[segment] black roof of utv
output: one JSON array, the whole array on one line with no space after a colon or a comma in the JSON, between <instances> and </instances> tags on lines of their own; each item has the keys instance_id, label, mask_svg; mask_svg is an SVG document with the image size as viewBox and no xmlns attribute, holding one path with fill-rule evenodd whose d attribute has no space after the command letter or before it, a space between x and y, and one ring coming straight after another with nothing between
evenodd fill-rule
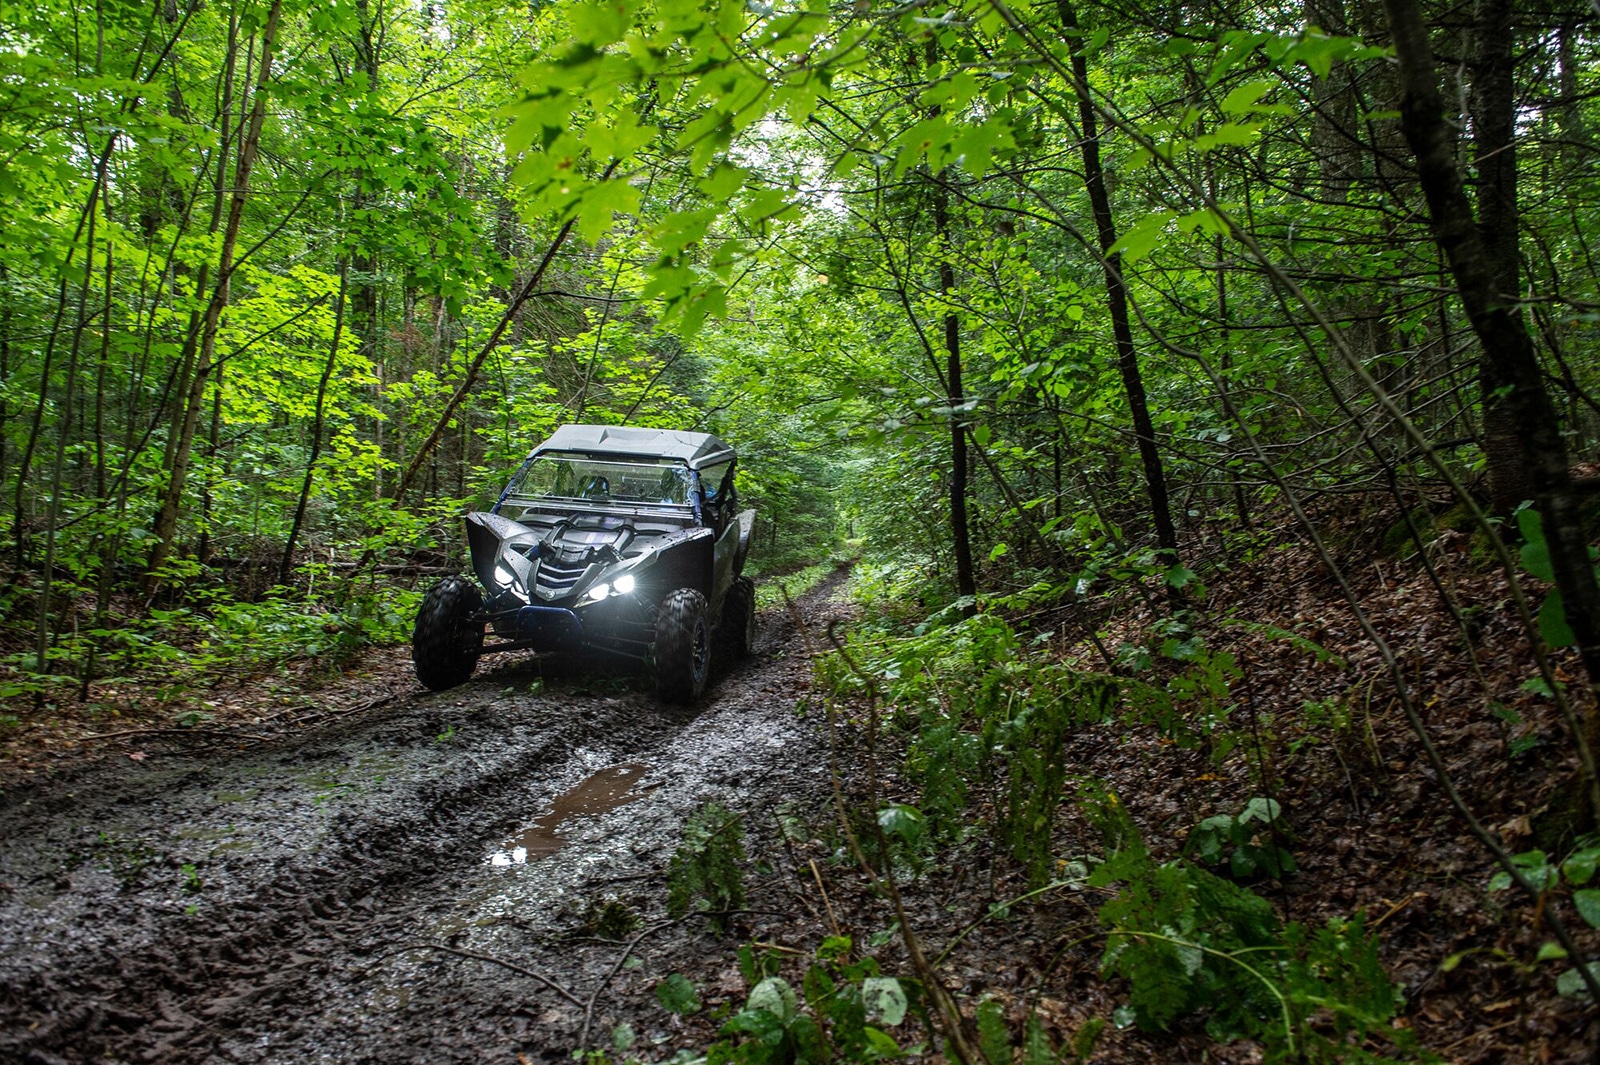
<instances>
[{"instance_id":1,"label":"black roof of utv","mask_svg":"<svg viewBox=\"0 0 1600 1065\"><path fill-rule=\"evenodd\" d=\"M709 434L666 429L587 425L563 425L533 451L533 455L549 452L575 452L622 457L676 459L696 469L734 458L734 451L728 444Z\"/></svg>"}]
</instances>

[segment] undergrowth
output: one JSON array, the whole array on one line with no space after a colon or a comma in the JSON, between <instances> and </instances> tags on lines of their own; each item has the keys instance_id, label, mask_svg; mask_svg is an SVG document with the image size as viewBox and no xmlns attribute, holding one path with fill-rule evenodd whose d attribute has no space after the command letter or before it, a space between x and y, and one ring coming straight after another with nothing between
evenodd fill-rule
<instances>
[{"instance_id":1,"label":"undergrowth","mask_svg":"<svg viewBox=\"0 0 1600 1065\"><path fill-rule=\"evenodd\" d=\"M256 601L243 601L219 592L196 590L184 605L136 612L106 611L97 625L91 617L74 632L57 637L47 650L47 668L41 672L33 650L14 650L0 658L0 700L23 700L46 707L59 706L90 692L96 686L136 685L142 698L169 703L222 677L250 675L296 660L309 659L336 669L364 647L402 642L407 639L420 594L404 589L385 588L348 597L340 606L289 594L273 594Z\"/></svg>"},{"instance_id":2,"label":"undergrowth","mask_svg":"<svg viewBox=\"0 0 1600 1065\"><path fill-rule=\"evenodd\" d=\"M839 700L883 699L888 729L903 738L902 778L917 791L917 803L887 806L878 821L918 825L944 850L932 863L956 861L970 841L987 835L1001 841L1038 896L1063 883L1052 878L1077 869L1080 885L1112 894L1098 913L1105 944L1102 974L1127 990L1113 1022L1158 1031L1199 1023L1216 1040L1255 1039L1270 1062L1411 1060L1420 1055L1408 1030L1394 1023L1401 998L1379 961L1378 943L1360 914L1315 926L1282 921L1250 881L1288 875L1295 867L1290 826L1277 799L1262 794L1241 799L1237 812L1216 815L1192 827L1184 854L1162 863L1152 856L1120 801L1070 762L1067 743L1080 730L1105 723L1152 731L1169 747L1201 751L1216 766L1243 748L1260 757L1262 721L1242 713L1233 688L1244 674L1233 653L1211 649L1183 616L1166 624L1113 674L1081 668L1031 650L1007 621L993 612L928 624L909 636L857 633L847 651L818 662L818 683ZM1057 853L1057 812L1075 791L1077 807L1105 836L1104 856L1080 862ZM1025 1023L1021 1042L1042 1048L1049 1040ZM1304 640L1296 649L1325 661L1327 652ZM1274 775L1263 767L1254 774L1263 783Z\"/></svg>"}]
</instances>

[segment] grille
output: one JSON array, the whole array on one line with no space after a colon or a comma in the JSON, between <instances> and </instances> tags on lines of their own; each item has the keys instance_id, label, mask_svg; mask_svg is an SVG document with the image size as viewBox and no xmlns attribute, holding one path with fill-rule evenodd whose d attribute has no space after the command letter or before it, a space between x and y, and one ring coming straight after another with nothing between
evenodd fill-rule
<instances>
[{"instance_id":1,"label":"grille","mask_svg":"<svg viewBox=\"0 0 1600 1065\"><path fill-rule=\"evenodd\" d=\"M542 599L558 599L569 593L588 567L583 561L569 562L553 557L546 557L540 560L536 581L536 591Z\"/></svg>"}]
</instances>

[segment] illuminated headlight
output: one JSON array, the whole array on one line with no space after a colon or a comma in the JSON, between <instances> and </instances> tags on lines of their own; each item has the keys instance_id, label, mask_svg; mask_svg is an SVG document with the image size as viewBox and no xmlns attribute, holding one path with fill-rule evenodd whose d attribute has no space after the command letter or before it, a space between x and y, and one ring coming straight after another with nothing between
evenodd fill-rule
<instances>
[{"instance_id":1,"label":"illuminated headlight","mask_svg":"<svg viewBox=\"0 0 1600 1065\"><path fill-rule=\"evenodd\" d=\"M494 574L495 581L500 587L510 588L514 586L516 582L514 573L509 569L502 565L497 565Z\"/></svg>"},{"instance_id":2,"label":"illuminated headlight","mask_svg":"<svg viewBox=\"0 0 1600 1065\"><path fill-rule=\"evenodd\" d=\"M588 590L587 595L589 599L596 602L605 599L610 593L610 586L605 583L600 583L593 586Z\"/></svg>"},{"instance_id":3,"label":"illuminated headlight","mask_svg":"<svg viewBox=\"0 0 1600 1065\"><path fill-rule=\"evenodd\" d=\"M629 594L634 590L636 583L634 576L631 574L623 574L616 578L613 586L616 594L623 595Z\"/></svg>"}]
</instances>

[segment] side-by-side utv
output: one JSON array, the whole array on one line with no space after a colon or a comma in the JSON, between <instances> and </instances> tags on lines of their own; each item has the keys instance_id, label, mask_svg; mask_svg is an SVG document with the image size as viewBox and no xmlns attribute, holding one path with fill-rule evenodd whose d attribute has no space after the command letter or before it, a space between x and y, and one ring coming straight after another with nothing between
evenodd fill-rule
<instances>
[{"instance_id":1,"label":"side-by-side utv","mask_svg":"<svg viewBox=\"0 0 1600 1065\"><path fill-rule=\"evenodd\" d=\"M412 644L417 677L428 689L445 690L469 679L481 654L502 649L594 655L626 666L650 664L661 696L671 701L692 702L704 689L713 651L736 658L748 655L754 638L755 586L743 573L755 512L737 508L735 450L709 434L645 428L566 425L533 450L490 511L469 513L464 520L476 582L464 576L448 576L426 595L416 619Z\"/></svg>"}]
</instances>

